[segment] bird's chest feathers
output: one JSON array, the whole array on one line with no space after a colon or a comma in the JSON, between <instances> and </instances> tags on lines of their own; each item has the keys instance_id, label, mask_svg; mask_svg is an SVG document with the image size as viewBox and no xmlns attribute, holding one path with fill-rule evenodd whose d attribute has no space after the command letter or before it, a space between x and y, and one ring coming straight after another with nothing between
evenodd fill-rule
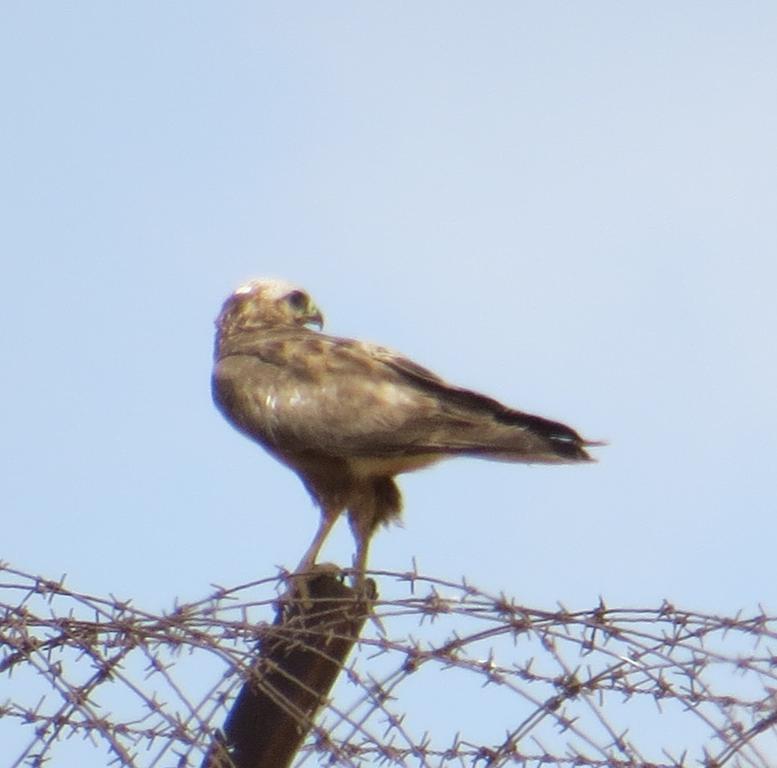
<instances>
[{"instance_id":1,"label":"bird's chest feathers","mask_svg":"<svg viewBox=\"0 0 777 768\"><path fill-rule=\"evenodd\" d=\"M213 384L214 399L224 413L237 428L269 446L275 444L284 424L299 407L306 395L300 386L286 376L278 374L278 369L249 356L233 356L220 361L215 373Z\"/></svg>"}]
</instances>

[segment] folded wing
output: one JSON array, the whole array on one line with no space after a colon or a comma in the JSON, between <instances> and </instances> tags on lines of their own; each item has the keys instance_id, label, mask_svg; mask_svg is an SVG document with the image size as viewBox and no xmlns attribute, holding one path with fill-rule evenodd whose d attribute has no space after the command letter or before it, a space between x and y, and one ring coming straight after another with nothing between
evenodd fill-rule
<instances>
[{"instance_id":1,"label":"folded wing","mask_svg":"<svg viewBox=\"0 0 777 768\"><path fill-rule=\"evenodd\" d=\"M430 371L384 348L299 330L290 338L265 336L243 352L227 356L218 363L214 375L214 397L246 433L286 453L311 452L344 458L467 455L497 460L521 462L571 462L592 460L584 448L592 444L564 424L508 408L495 400L469 390L451 386Z\"/></svg>"}]
</instances>

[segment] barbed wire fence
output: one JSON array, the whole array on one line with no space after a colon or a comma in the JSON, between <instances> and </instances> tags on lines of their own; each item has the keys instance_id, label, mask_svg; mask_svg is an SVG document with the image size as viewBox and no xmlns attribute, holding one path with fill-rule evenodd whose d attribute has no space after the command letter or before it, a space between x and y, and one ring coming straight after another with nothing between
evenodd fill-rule
<instances>
[{"instance_id":1,"label":"barbed wire fence","mask_svg":"<svg viewBox=\"0 0 777 768\"><path fill-rule=\"evenodd\" d=\"M343 629L341 613L302 631L279 619L288 608L288 581L283 574L233 587L216 587L205 598L156 614L115 598L81 593L62 580L43 578L0 564L0 767L59 765L139 767L229 765L210 760L241 689L254 685L299 726L300 742L294 766L460 766L640 766L662 768L685 766L777 766L777 617L758 611L751 615L715 616L664 604L643 609L610 607L602 603L586 610L541 609L519 604L506 595L492 595L464 581L456 583L413 572L372 572L379 592L354 635ZM329 694L305 712L257 672L257 650L279 641L339 663L326 649L341 640L349 653ZM353 596L344 595L342 605L354 607Z\"/></svg>"}]
</instances>

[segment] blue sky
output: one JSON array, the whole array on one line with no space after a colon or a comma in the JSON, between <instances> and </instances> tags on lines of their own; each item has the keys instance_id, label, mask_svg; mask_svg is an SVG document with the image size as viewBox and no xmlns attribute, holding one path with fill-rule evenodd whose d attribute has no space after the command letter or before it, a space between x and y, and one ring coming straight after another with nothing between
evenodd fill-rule
<instances>
[{"instance_id":1,"label":"blue sky","mask_svg":"<svg viewBox=\"0 0 777 768\"><path fill-rule=\"evenodd\" d=\"M451 380L610 441L593 467L529 467L458 460L403 479L405 526L380 534L371 550L374 568L405 571L416 557L420 571L506 592L531 605L592 607L600 595L619 605L655 605L663 599L713 612L777 603L773 578L775 511L777 208L777 7L770 3L342 3L336 4L135 2L131 4L6 4L0 12L0 218L2 352L3 558L23 569L67 578L77 589L128 596L153 609L202 596L210 583L231 584L261 578L296 563L316 528L317 514L297 478L232 429L212 407L209 390L213 321L226 294L248 276L279 275L304 285L323 308L330 333L368 339L399 350ZM353 544L344 524L326 551L327 559L349 564Z\"/></svg>"}]
</instances>

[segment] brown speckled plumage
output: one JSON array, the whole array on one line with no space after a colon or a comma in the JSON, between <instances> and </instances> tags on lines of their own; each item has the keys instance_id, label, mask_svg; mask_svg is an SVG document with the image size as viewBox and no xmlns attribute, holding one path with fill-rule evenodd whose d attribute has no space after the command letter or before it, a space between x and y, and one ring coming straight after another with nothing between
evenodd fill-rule
<instances>
[{"instance_id":1,"label":"brown speckled plumage","mask_svg":"<svg viewBox=\"0 0 777 768\"><path fill-rule=\"evenodd\" d=\"M453 456L470 456L512 462L568 463L591 460L584 446L594 445L563 424L513 410L481 394L448 385L435 374L386 349L358 341L327 336L307 326L324 324L322 316L306 292L279 280L256 280L243 286L227 299L218 318L212 383L214 400L228 421L297 473L322 510L322 522L298 569L307 571L314 563L324 539L341 513L346 510L357 545L356 568L357 582L365 570L369 541L377 527L399 517L402 497L393 477Z\"/></svg>"}]
</instances>

